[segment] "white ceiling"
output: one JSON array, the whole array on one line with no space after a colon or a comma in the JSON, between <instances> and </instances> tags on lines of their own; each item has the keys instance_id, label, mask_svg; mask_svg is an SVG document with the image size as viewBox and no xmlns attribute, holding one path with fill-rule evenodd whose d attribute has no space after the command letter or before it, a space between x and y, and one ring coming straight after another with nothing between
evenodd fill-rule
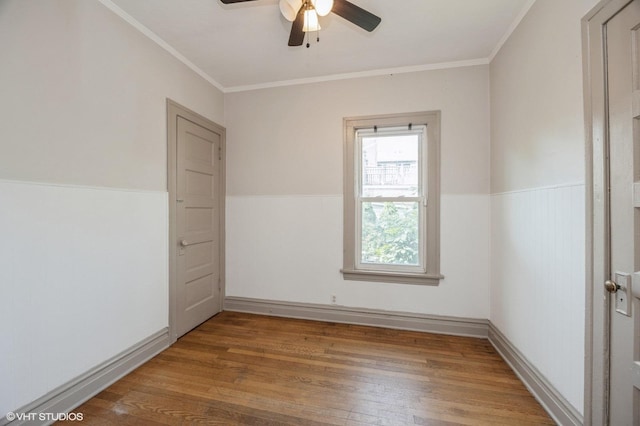
<instances>
[{"instance_id":1,"label":"white ceiling","mask_svg":"<svg viewBox=\"0 0 640 426\"><path fill-rule=\"evenodd\" d=\"M370 34L333 13L321 19L320 43L312 39L310 48L287 46L291 23L285 20L280 13L277 0L259 0L225 6L218 0L101 0L104 4L118 7L137 22L151 31L226 90L236 90L250 86L263 86L291 80L322 78L344 74L439 67L467 61L485 63L530 6L533 0L350 0L355 4L381 17L383 22Z\"/></svg>"}]
</instances>

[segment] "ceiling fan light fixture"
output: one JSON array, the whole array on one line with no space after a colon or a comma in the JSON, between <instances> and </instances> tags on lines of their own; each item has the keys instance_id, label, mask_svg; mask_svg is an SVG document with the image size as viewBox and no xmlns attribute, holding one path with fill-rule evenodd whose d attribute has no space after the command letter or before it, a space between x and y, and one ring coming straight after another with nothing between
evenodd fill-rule
<instances>
[{"instance_id":1,"label":"ceiling fan light fixture","mask_svg":"<svg viewBox=\"0 0 640 426\"><path fill-rule=\"evenodd\" d=\"M282 14L288 21L293 22L296 17L298 12L303 4L303 0L280 0L279 5L280 10Z\"/></svg>"},{"instance_id":2,"label":"ceiling fan light fixture","mask_svg":"<svg viewBox=\"0 0 640 426\"><path fill-rule=\"evenodd\" d=\"M327 15L332 11L334 0L311 0L312 3L318 15L322 17Z\"/></svg>"},{"instance_id":3,"label":"ceiling fan light fixture","mask_svg":"<svg viewBox=\"0 0 640 426\"><path fill-rule=\"evenodd\" d=\"M304 11L304 21L303 32L310 32L319 31L321 28L319 24L318 18L318 14L317 14L315 9L311 8Z\"/></svg>"},{"instance_id":4,"label":"ceiling fan light fixture","mask_svg":"<svg viewBox=\"0 0 640 426\"><path fill-rule=\"evenodd\" d=\"M369 32L374 31L381 22L381 18L347 0L279 0L279 8L282 14L288 21L292 22L288 43L289 47L303 46L305 38L310 39L305 33L312 32L316 32L316 40L319 41L319 34L318 32L321 28L318 21L318 16L324 16L330 13L334 13L344 19ZM224 5L254 1L258 0L220 0ZM309 47L309 41L305 44Z\"/></svg>"}]
</instances>

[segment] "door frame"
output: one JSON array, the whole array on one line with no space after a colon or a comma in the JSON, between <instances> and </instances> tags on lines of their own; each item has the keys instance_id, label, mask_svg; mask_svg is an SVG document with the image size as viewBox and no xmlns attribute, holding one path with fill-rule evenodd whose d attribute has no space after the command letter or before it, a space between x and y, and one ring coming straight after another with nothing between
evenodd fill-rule
<instances>
[{"instance_id":1,"label":"door frame","mask_svg":"<svg viewBox=\"0 0 640 426\"><path fill-rule=\"evenodd\" d=\"M177 288L178 284L177 277L177 266L178 240L177 236L176 211L177 190L176 186L177 170L177 123L178 117L185 119L221 135L220 136L221 157L219 182L219 241L220 291L219 312L223 308L225 293L225 209L226 187L225 179L226 175L226 129L214 122L187 108L168 98L167 99L167 179L168 201L168 229L169 263L168 267L169 289L169 331L170 345L177 341Z\"/></svg>"},{"instance_id":2,"label":"door frame","mask_svg":"<svg viewBox=\"0 0 640 426\"><path fill-rule=\"evenodd\" d=\"M606 23L633 0L602 0L582 19L583 73L585 115L586 193L586 271L585 364L584 425L609 425L609 377L610 303L609 298L605 293L603 285L610 275L610 254L609 239L610 235L609 206L607 193L609 169L607 152L609 148L607 102L606 41Z\"/></svg>"}]
</instances>

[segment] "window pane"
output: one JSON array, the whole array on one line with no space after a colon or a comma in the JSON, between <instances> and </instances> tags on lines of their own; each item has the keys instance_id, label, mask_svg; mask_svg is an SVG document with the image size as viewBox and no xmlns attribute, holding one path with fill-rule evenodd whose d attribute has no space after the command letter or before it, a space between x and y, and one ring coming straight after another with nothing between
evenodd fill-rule
<instances>
[{"instance_id":1,"label":"window pane","mask_svg":"<svg viewBox=\"0 0 640 426\"><path fill-rule=\"evenodd\" d=\"M419 149L419 135L414 134L399 136L384 136L362 137L361 163L362 167L362 197L394 197L403 196L412 197L418 195L419 175L418 167Z\"/></svg>"},{"instance_id":2,"label":"window pane","mask_svg":"<svg viewBox=\"0 0 640 426\"><path fill-rule=\"evenodd\" d=\"M419 265L419 208L417 202L362 202L362 243L361 263L396 265Z\"/></svg>"}]
</instances>

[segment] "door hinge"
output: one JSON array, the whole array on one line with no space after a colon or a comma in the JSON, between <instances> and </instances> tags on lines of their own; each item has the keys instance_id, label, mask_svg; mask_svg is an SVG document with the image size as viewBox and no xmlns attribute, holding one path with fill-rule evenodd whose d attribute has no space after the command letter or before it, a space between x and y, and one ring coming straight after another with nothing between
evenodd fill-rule
<instances>
[{"instance_id":1,"label":"door hinge","mask_svg":"<svg viewBox=\"0 0 640 426\"><path fill-rule=\"evenodd\" d=\"M221 157L221 155L222 151L220 146L218 149L219 156L219 160L223 159Z\"/></svg>"}]
</instances>

